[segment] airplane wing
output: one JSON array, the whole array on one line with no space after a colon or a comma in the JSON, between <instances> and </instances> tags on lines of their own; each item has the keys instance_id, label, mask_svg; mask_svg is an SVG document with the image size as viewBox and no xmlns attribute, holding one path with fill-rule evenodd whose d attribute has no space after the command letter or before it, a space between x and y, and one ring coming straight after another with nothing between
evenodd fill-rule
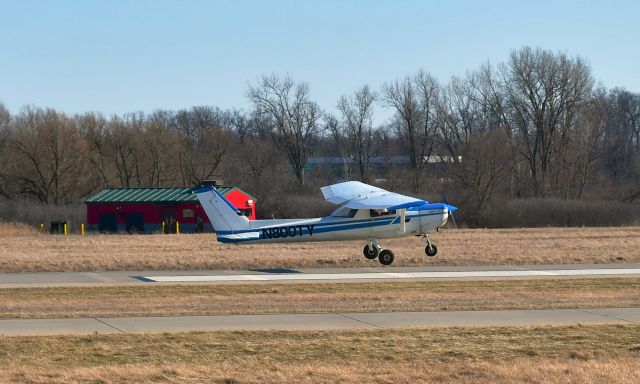
<instances>
[{"instance_id":1,"label":"airplane wing","mask_svg":"<svg viewBox=\"0 0 640 384\"><path fill-rule=\"evenodd\" d=\"M392 209L400 209L423 205L428 203L427 201L395 193L359 182L355 181L350 181L323 187L321 189L326 201L354 209L379 209L383 208Z\"/></svg>"}]
</instances>

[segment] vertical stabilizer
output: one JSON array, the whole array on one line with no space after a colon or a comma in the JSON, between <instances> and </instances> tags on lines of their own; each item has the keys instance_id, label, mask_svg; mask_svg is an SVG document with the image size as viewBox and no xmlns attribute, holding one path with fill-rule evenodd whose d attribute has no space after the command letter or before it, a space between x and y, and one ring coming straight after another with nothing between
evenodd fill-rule
<instances>
[{"instance_id":1,"label":"vertical stabilizer","mask_svg":"<svg viewBox=\"0 0 640 384\"><path fill-rule=\"evenodd\" d=\"M211 185L206 187L198 188L193 191L197 196L200 202L216 232L220 234L231 234L237 231L245 230L250 228L249 220L236 208L218 191Z\"/></svg>"}]
</instances>

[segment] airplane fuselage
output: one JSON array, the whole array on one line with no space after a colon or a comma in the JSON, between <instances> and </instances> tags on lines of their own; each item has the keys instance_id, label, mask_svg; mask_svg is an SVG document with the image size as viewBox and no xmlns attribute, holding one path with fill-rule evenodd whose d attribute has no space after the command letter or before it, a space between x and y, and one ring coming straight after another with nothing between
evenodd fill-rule
<instances>
[{"instance_id":1,"label":"airplane fuselage","mask_svg":"<svg viewBox=\"0 0 640 384\"><path fill-rule=\"evenodd\" d=\"M428 233L445 224L456 207L443 203L431 203L427 201L394 193L356 181L349 181L320 188L326 201L340 206L330 215L325 217L305 219L261 220L250 221L221 194L213 187L204 187L194 190L214 227L218 241L223 243L242 244L337 241L342 240L365 240L367 243L361 252L368 259L378 259L381 264L390 265L394 259L394 253L389 249L383 249L378 240L411 236L423 236L426 242L425 254L430 257L437 255L437 247L429 241Z\"/></svg>"},{"instance_id":2,"label":"airplane fuselage","mask_svg":"<svg viewBox=\"0 0 640 384\"><path fill-rule=\"evenodd\" d=\"M378 216L372 215L373 210L358 209L349 216L341 217L334 215L318 218L274 220L255 220L250 222L250 228L237 231L230 231L218 232L218 241L225 243L274 243L355 240L360 240L368 238L385 239L425 234L445 224L448 217L448 211L443 206L435 209L415 211L406 210L404 227L401 222L402 216L394 213L384 213Z\"/></svg>"}]
</instances>

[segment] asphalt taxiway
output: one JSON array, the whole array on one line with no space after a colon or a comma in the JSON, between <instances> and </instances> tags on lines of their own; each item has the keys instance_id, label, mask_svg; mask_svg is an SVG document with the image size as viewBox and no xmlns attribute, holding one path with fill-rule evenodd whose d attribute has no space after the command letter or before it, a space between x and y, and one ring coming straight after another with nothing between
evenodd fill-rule
<instances>
[{"instance_id":1,"label":"asphalt taxiway","mask_svg":"<svg viewBox=\"0 0 640 384\"><path fill-rule=\"evenodd\" d=\"M91 318L45 319L8 319L0 320L0 335L8 336L25 335L103 334L183 332L200 331L275 330L325 330L348 329L380 329L422 327L514 326L570 325L585 324L640 324L640 308L607 308L605 309L567 309L533 310L414 312L286 314L258 315L151 317Z\"/></svg>"},{"instance_id":2,"label":"asphalt taxiway","mask_svg":"<svg viewBox=\"0 0 640 384\"><path fill-rule=\"evenodd\" d=\"M603 308L599 309L571 309L425 312L360 313L275 314L263 315L205 316L90 318L36 319L0 319L0 335L39 335L111 333L181 332L200 331L255 330L299 330L470 326L516 326L621 323L640 323L640 308ZM0 273L0 288L115 285L237 283L279 283L346 282L363 281L525 279L640 276L640 263L628 264L469 266L339 268L182 271L53 272L33 273Z\"/></svg>"},{"instance_id":3,"label":"asphalt taxiway","mask_svg":"<svg viewBox=\"0 0 640 384\"><path fill-rule=\"evenodd\" d=\"M0 288L100 285L164 284L213 283L275 283L332 282L420 280L458 280L560 278L599 277L640 276L640 263L627 263L623 264L567 264L561 265L451 266L407 267L333 268L294 269L215 270L185 271L124 271L102 272L47 272L25 273L0 273Z\"/></svg>"}]
</instances>

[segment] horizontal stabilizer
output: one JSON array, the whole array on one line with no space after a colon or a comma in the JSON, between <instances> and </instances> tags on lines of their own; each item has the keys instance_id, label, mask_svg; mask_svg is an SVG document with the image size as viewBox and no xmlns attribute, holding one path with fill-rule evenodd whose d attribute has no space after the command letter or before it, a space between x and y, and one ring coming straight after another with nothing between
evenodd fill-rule
<instances>
[{"instance_id":1,"label":"horizontal stabilizer","mask_svg":"<svg viewBox=\"0 0 640 384\"><path fill-rule=\"evenodd\" d=\"M244 232L246 233L231 234L219 235L219 237L222 237L233 240L248 240L259 239L260 237L260 232Z\"/></svg>"},{"instance_id":2,"label":"horizontal stabilizer","mask_svg":"<svg viewBox=\"0 0 640 384\"><path fill-rule=\"evenodd\" d=\"M228 234L217 234L217 241L223 243L235 243L253 240L260 240L260 232L244 232L246 233Z\"/></svg>"}]
</instances>

